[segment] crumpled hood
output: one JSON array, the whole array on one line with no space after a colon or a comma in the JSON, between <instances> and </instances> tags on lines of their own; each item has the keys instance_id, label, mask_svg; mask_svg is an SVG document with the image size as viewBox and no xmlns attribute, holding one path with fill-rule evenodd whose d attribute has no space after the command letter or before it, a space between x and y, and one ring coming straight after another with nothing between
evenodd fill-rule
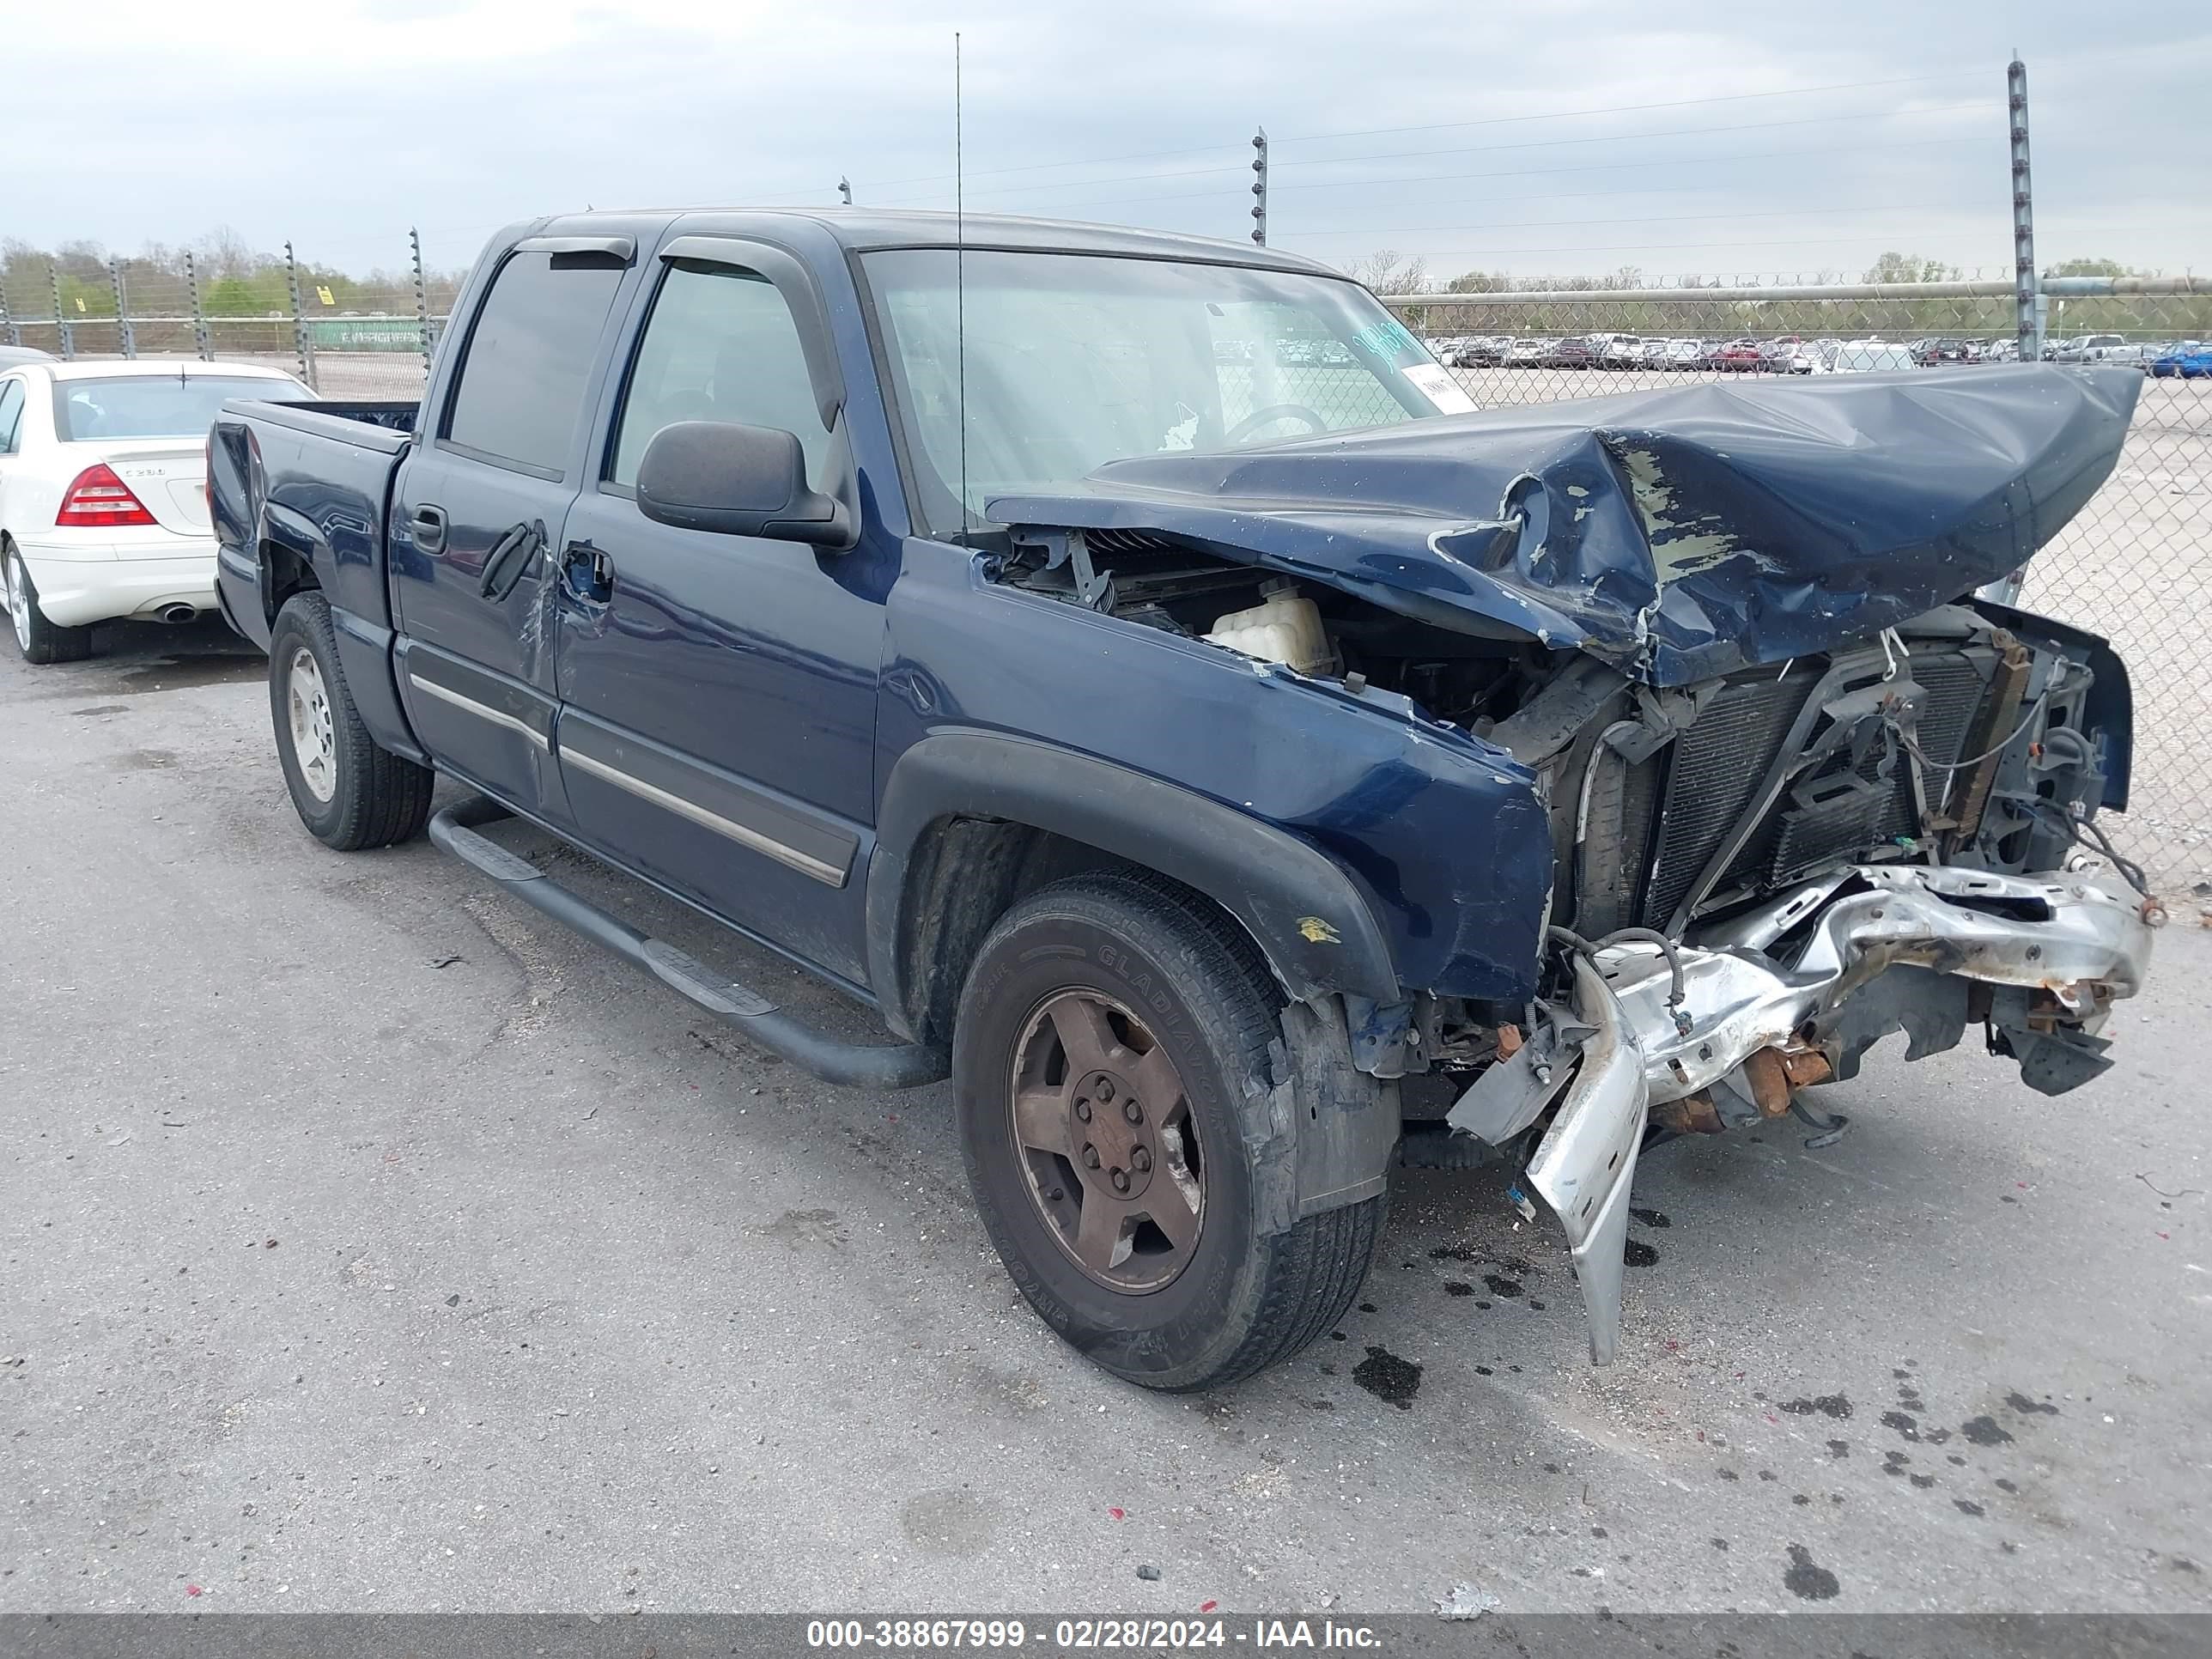
<instances>
[{"instance_id":1,"label":"crumpled hood","mask_svg":"<svg viewBox=\"0 0 2212 1659\"><path fill-rule=\"evenodd\" d=\"M989 516L1007 526L1150 531L1337 588L1462 631L1515 630L1595 655L1655 685L1686 684L1751 664L1781 662L1897 624L2014 570L2070 520L2115 465L2143 378L2130 368L2015 365L1881 375L1739 380L1447 417L1223 453L1170 453L1109 462L1065 493L994 498Z\"/></svg>"}]
</instances>

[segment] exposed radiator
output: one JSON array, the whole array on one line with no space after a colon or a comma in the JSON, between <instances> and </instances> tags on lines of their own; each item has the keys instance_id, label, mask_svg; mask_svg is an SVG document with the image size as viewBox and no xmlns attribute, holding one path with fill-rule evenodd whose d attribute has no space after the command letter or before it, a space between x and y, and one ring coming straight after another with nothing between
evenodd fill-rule
<instances>
[{"instance_id":1,"label":"exposed radiator","mask_svg":"<svg viewBox=\"0 0 2212 1659\"><path fill-rule=\"evenodd\" d=\"M1808 659L1780 674L1761 670L1727 682L1671 748L1657 798L1648 854L1642 861L1638 919L1645 926L1665 927L1720 848L1754 807L1777 757L1830 669L1825 659ZM1909 757L1871 721L1854 743L1786 786L1725 867L1704 903L1773 889L1846 860L1904 851L1904 842L1921 834ZM1920 641L1910 659L1908 671L1924 693L1917 741L1931 761L1956 763L1997 664L1993 649ZM1823 706L1847 687L1881 680L1885 665L1877 658L1871 668L1821 692ZM1929 773L1925 782L1932 802L1940 807L1948 787L1945 774ZM1815 714L1799 750L1818 744L1829 721Z\"/></svg>"}]
</instances>

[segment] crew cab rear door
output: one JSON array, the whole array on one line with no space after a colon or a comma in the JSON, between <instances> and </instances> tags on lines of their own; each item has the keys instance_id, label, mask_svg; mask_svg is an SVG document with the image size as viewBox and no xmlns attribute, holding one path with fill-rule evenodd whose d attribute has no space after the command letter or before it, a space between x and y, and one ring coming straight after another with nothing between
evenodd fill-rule
<instances>
[{"instance_id":1,"label":"crew cab rear door","mask_svg":"<svg viewBox=\"0 0 2212 1659\"><path fill-rule=\"evenodd\" d=\"M558 800L550 758L555 704L550 615L556 580L554 557L579 486L586 414L603 372L601 343L631 276L632 239L538 237L518 242L499 265L471 318L458 365L424 416L423 440L403 463L395 488L391 526L392 599L399 633L398 682L413 727L437 763L528 812Z\"/></svg>"}]
</instances>

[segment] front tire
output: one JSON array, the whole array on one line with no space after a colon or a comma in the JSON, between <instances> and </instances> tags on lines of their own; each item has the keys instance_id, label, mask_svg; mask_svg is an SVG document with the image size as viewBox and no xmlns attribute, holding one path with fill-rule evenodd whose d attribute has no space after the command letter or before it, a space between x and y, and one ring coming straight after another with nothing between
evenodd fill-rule
<instances>
[{"instance_id":1,"label":"front tire","mask_svg":"<svg viewBox=\"0 0 2212 1659\"><path fill-rule=\"evenodd\" d=\"M293 803L307 831L336 851L360 850L401 842L420 833L428 817L435 775L430 769L380 747L369 734L344 680L327 603L319 592L297 593L283 605L272 629L270 647L271 710L280 760Z\"/></svg>"},{"instance_id":2,"label":"front tire","mask_svg":"<svg viewBox=\"0 0 2212 1659\"><path fill-rule=\"evenodd\" d=\"M36 666L81 660L92 654L92 627L60 627L48 621L40 607L35 585L13 541L0 540L0 563L3 563L6 600L16 645L25 661Z\"/></svg>"},{"instance_id":3,"label":"front tire","mask_svg":"<svg viewBox=\"0 0 2212 1659\"><path fill-rule=\"evenodd\" d=\"M1285 1167L1285 1129L1273 1121L1270 1045L1282 1042L1282 1000L1249 939L1225 917L1173 884L1133 873L1083 877L1040 890L1009 910L986 938L966 982L955 1031L953 1074L963 1151L983 1224L1011 1277L1049 1327L1106 1370L1146 1387L1177 1392L1231 1382L1297 1352L1330 1329L1358 1292L1379 1237L1385 1200L1381 1196L1263 1231L1259 1198L1267 1166Z\"/></svg>"}]
</instances>

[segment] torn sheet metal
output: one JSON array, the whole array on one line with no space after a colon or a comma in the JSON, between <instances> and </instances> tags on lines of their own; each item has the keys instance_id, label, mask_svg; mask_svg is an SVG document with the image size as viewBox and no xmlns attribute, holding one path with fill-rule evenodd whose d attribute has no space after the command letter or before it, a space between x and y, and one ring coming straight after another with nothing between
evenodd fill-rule
<instances>
[{"instance_id":1,"label":"torn sheet metal","mask_svg":"<svg viewBox=\"0 0 2212 1659\"><path fill-rule=\"evenodd\" d=\"M2115 465L2142 379L2127 368L2028 364L1885 375L1744 378L1562 404L1494 410L1218 453L1176 452L1110 462L1063 494L1004 495L988 504L993 519L1012 526L1143 529L1174 536L1225 557L1290 572L1460 631L1518 633L1582 649L1651 684L1681 685L1758 663L1778 663L1880 632L2018 568L2077 513Z\"/></svg>"}]
</instances>

